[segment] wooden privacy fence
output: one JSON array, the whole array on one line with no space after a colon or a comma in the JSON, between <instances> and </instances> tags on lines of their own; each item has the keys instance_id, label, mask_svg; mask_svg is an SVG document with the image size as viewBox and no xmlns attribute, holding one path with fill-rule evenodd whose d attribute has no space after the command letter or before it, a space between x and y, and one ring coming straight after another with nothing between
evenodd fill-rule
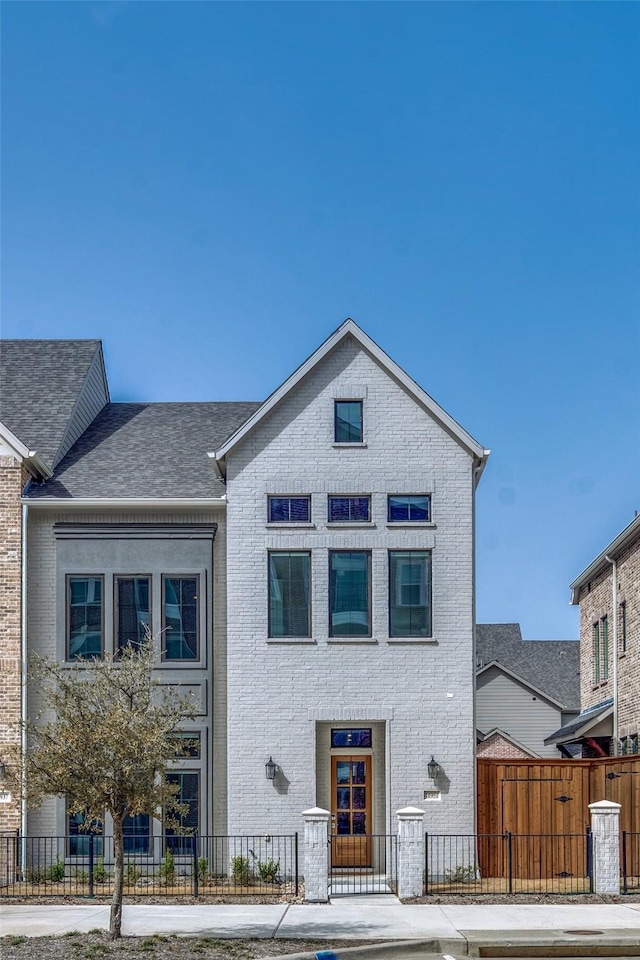
<instances>
[{"instance_id":1,"label":"wooden privacy fence","mask_svg":"<svg viewBox=\"0 0 640 960\"><path fill-rule=\"evenodd\" d=\"M553 866L554 875L571 877L576 869L575 854L568 855L554 837L584 835L590 823L589 804L601 800L610 800L621 804L620 830L632 834L640 833L640 756L569 761L563 759L517 760L478 759L477 779L478 799L478 834L496 837L506 834L548 837L548 850L543 840L535 857ZM504 857L501 844L497 842L482 847L480 851L480 868L485 876L504 877ZM532 864L528 855L514 857L513 875L523 878L540 869L538 863ZM640 876L640 846L629 845L627 870L630 876Z\"/></svg>"}]
</instances>

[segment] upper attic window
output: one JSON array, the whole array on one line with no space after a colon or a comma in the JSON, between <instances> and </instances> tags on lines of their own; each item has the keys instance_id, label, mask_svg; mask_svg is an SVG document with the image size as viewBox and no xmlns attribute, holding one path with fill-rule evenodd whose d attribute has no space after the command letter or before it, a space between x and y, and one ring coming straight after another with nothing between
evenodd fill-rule
<instances>
[{"instance_id":1,"label":"upper attic window","mask_svg":"<svg viewBox=\"0 0 640 960\"><path fill-rule=\"evenodd\" d=\"M363 402L359 400L336 400L335 405L335 443L363 443Z\"/></svg>"}]
</instances>

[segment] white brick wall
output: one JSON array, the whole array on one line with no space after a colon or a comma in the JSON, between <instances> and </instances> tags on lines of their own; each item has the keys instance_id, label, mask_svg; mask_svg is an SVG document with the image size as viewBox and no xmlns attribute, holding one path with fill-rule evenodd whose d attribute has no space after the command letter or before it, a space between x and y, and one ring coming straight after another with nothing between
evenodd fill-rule
<instances>
[{"instance_id":1,"label":"white brick wall","mask_svg":"<svg viewBox=\"0 0 640 960\"><path fill-rule=\"evenodd\" d=\"M350 338L342 342L228 457L228 832L292 832L299 828L299 812L316 804L316 722L333 720L385 721L384 811L374 810L374 820L395 833L394 811L404 806L421 806L424 790L432 787L425 768L433 753L443 768L442 802L430 805L424 828L432 832L472 832L474 823L473 619L473 485L471 457ZM388 549L433 549L433 641L388 642ZM267 550L311 549L313 643L268 643ZM328 551L331 547L372 550L373 639L367 642L328 642ZM266 528L267 493L311 493L313 527L294 530ZM434 524L430 527L390 528L386 521L386 494L431 492ZM364 448L343 449L333 446L333 402L335 397L364 398ZM330 492L372 494L372 527L328 528L326 494ZM284 773L275 783L265 780L264 763L271 754ZM261 824L254 824L255 809L261 810Z\"/></svg>"}]
</instances>

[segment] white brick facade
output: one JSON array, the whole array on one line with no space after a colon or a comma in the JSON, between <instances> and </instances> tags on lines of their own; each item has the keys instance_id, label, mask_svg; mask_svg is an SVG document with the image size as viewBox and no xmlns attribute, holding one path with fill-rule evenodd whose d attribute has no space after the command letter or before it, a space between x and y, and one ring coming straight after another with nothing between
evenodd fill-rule
<instances>
[{"instance_id":1,"label":"white brick facade","mask_svg":"<svg viewBox=\"0 0 640 960\"><path fill-rule=\"evenodd\" d=\"M325 730L327 726L381 724L384 759L373 772L376 799L372 817L378 832L395 832L394 811L405 806L419 806L431 785L426 766L433 753L441 767L441 802L430 805L425 828L432 832L468 833L474 830L473 472L474 458L354 339L347 336L227 455L228 717L228 813L230 834L250 830L254 810L262 810L262 829L286 833L298 829L300 810L329 803L325 788L330 760ZM392 549L432 550L433 639L389 640L388 624L388 551ZM278 549L311 550L312 638L303 642L268 640L268 551ZM329 549L370 549L372 556L372 638L365 640L329 638L328 583ZM267 526L267 495L310 493L312 498L311 525L294 528ZM386 495L390 493L431 493L433 515L431 525L388 525ZM371 494L373 523L339 528L327 525L327 494ZM334 399L363 399L364 445L345 449L334 444ZM263 765L271 754L283 773L274 781L267 781Z\"/></svg>"}]
</instances>

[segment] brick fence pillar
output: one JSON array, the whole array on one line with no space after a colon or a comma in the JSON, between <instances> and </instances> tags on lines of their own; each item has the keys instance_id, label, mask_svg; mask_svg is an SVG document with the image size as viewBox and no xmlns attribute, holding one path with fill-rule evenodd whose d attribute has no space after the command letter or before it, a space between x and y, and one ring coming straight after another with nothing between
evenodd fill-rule
<instances>
[{"instance_id":1,"label":"brick fence pillar","mask_svg":"<svg viewBox=\"0 0 640 960\"><path fill-rule=\"evenodd\" d=\"M305 825L304 834L304 866L305 900L309 902L328 902L329 896L328 867L328 828L331 815L329 811L316 807L302 813Z\"/></svg>"},{"instance_id":2,"label":"brick fence pillar","mask_svg":"<svg viewBox=\"0 0 640 960\"><path fill-rule=\"evenodd\" d=\"M398 820L398 898L421 897L423 893L425 854L425 845L424 822L425 811L414 807L408 807L396 812Z\"/></svg>"},{"instance_id":3,"label":"brick fence pillar","mask_svg":"<svg viewBox=\"0 0 640 960\"><path fill-rule=\"evenodd\" d=\"M620 831L619 826L621 805L615 802L605 800L589 804L591 815L591 828L593 839L593 862L594 892L600 894L620 894Z\"/></svg>"}]
</instances>

